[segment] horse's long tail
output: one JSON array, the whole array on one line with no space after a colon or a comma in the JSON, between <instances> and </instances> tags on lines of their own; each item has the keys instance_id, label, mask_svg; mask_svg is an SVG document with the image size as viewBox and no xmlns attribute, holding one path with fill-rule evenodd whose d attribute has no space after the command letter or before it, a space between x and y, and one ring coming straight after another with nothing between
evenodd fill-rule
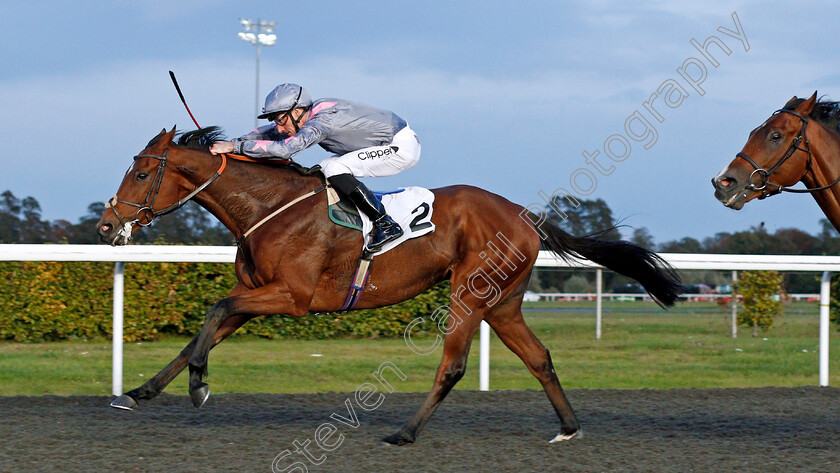
<instances>
[{"instance_id":1,"label":"horse's long tail","mask_svg":"<svg viewBox=\"0 0 840 473\"><path fill-rule=\"evenodd\" d=\"M599 239L600 233L581 237L577 237L548 222L543 222L539 228L548 236L543 241L549 249L564 258L575 257L588 259L613 271L638 281L645 289L660 305L671 306L676 302L681 291L681 279L674 269L657 254L642 247L626 241L618 241Z\"/></svg>"}]
</instances>

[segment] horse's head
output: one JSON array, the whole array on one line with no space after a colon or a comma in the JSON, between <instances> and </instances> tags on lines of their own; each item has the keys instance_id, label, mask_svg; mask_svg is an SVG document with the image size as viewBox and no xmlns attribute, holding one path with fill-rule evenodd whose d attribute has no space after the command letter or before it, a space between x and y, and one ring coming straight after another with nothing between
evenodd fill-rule
<instances>
[{"instance_id":1,"label":"horse's head","mask_svg":"<svg viewBox=\"0 0 840 473\"><path fill-rule=\"evenodd\" d=\"M146 148L134 157L134 161L127 171L117 192L106 205L106 209L97 224L97 231L102 241L114 246L127 244L135 231L141 227L151 224L154 219L174 209L179 202L179 195L186 184L181 172L176 169L172 172L165 172L174 169L172 165L167 166L172 153L178 153L172 142L176 131L174 127L169 133L164 129L150 141Z\"/></svg>"},{"instance_id":2,"label":"horse's head","mask_svg":"<svg viewBox=\"0 0 840 473\"><path fill-rule=\"evenodd\" d=\"M779 192L784 187L792 186L801 180L807 171L811 154L806 131L809 115L813 112L817 98L816 92L806 101L794 96L782 109L777 111L762 124L751 132L748 141L732 162L711 180L715 190L715 197L726 206L738 210L747 202L756 198L762 199Z\"/></svg>"}]
</instances>

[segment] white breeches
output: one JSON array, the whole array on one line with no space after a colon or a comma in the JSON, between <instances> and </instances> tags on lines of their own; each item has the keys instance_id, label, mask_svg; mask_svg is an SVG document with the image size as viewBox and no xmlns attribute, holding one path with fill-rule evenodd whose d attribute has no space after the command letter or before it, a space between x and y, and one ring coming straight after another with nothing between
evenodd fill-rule
<instances>
[{"instance_id":1,"label":"white breeches","mask_svg":"<svg viewBox=\"0 0 840 473\"><path fill-rule=\"evenodd\" d=\"M417 135L407 126L395 135L392 142L387 145L366 148L354 151L341 156L330 157L322 161L320 165L327 178L337 175L349 173L356 177L380 177L391 176L414 166L419 160L421 148Z\"/></svg>"}]
</instances>

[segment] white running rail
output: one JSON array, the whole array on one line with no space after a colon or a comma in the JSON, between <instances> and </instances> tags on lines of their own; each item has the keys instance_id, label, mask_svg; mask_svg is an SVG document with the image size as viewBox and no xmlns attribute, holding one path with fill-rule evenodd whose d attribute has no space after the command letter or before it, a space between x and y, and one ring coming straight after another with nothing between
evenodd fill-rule
<instances>
[{"instance_id":1,"label":"white running rail","mask_svg":"<svg viewBox=\"0 0 840 473\"><path fill-rule=\"evenodd\" d=\"M1 244L0 249L0 261L102 261L115 263L114 288L114 321L112 391L114 395L122 395L122 366L123 272L125 262L211 262L234 263L236 247L226 246L133 245L118 247L102 245L16 244ZM821 272L820 315L819 386L828 386L829 296L830 273L840 271L840 256L748 255L661 253L662 257L676 269L689 270L763 270ZM482 321L480 348L480 390L489 390L489 327ZM570 264L547 251L541 251L536 263L537 267L578 267L594 269L599 273L598 282L603 268L589 261L576 261ZM598 296L596 334L600 334L601 304ZM599 283L596 294L603 294Z\"/></svg>"}]
</instances>

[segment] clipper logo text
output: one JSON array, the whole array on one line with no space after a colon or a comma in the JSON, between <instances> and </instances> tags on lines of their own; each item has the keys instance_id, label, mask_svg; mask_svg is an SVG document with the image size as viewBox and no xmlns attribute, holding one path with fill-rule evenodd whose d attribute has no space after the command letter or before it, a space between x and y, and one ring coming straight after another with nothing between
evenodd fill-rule
<instances>
[{"instance_id":1,"label":"clipper logo text","mask_svg":"<svg viewBox=\"0 0 840 473\"><path fill-rule=\"evenodd\" d=\"M357 156L360 160L372 159L389 157L397 151L396 147L388 147L384 148L378 149L367 151L368 150L363 150L358 153Z\"/></svg>"}]
</instances>

